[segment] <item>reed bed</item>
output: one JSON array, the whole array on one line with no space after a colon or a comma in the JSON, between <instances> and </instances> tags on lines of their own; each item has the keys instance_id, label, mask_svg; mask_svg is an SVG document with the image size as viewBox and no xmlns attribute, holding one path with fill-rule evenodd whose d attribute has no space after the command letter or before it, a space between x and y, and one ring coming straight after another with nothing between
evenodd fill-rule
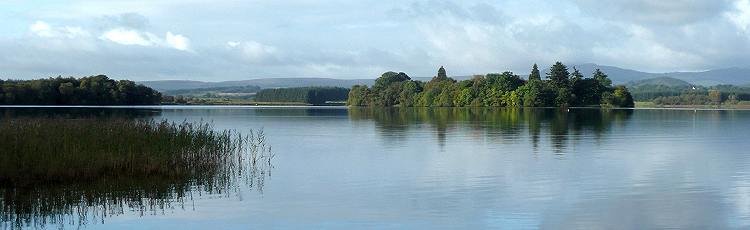
<instances>
[{"instance_id":1,"label":"reed bed","mask_svg":"<svg viewBox=\"0 0 750 230\"><path fill-rule=\"evenodd\" d=\"M207 194L227 194L238 191L242 182L261 191L265 177L270 176L271 162L274 156L262 130L250 131L248 135L229 130L216 131L208 122L176 122L145 120L84 118L80 119L47 118L0 119L0 227L44 226L49 223L82 225L93 219L104 221L105 216L121 214L127 211L134 211L143 214L157 214L173 208L184 208L184 199Z\"/></svg>"}]
</instances>

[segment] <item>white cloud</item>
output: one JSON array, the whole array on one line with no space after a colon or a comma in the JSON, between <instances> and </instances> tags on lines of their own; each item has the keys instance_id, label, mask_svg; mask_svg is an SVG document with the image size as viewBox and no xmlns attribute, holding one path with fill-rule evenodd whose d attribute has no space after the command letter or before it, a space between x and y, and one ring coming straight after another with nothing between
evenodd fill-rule
<instances>
[{"instance_id":1,"label":"white cloud","mask_svg":"<svg viewBox=\"0 0 750 230\"><path fill-rule=\"evenodd\" d=\"M726 17L736 26L742 30L746 32L750 32L750 0L737 0L734 5L735 6L735 10L725 13L725 17Z\"/></svg>"},{"instance_id":2,"label":"white cloud","mask_svg":"<svg viewBox=\"0 0 750 230\"><path fill-rule=\"evenodd\" d=\"M58 27L54 27L47 23L42 21L37 21L29 27L29 31L33 34L40 37L47 38L68 38L72 39L75 38L88 36L89 34L87 31L80 27L72 27L68 26Z\"/></svg>"},{"instance_id":3,"label":"white cloud","mask_svg":"<svg viewBox=\"0 0 750 230\"><path fill-rule=\"evenodd\" d=\"M277 61L277 48L272 46L267 45L254 41L248 41L240 42L234 41L230 41L226 43L230 50L238 51L242 57L242 58L252 63L265 63Z\"/></svg>"},{"instance_id":4,"label":"white cloud","mask_svg":"<svg viewBox=\"0 0 750 230\"><path fill-rule=\"evenodd\" d=\"M174 34L168 31L163 39L150 32L145 32L133 29L120 28L116 28L104 32L99 38L103 40L109 41L123 45L153 46L166 47L184 51L191 51L190 46L190 40L186 36L179 34Z\"/></svg>"},{"instance_id":5,"label":"white cloud","mask_svg":"<svg viewBox=\"0 0 750 230\"><path fill-rule=\"evenodd\" d=\"M152 46L157 43L157 40L156 36L150 33L144 33L134 30L130 29L118 28L114 28L116 29L109 30L103 33L99 38L103 40L107 40L113 42L124 45L129 45Z\"/></svg>"},{"instance_id":6,"label":"white cloud","mask_svg":"<svg viewBox=\"0 0 750 230\"><path fill-rule=\"evenodd\" d=\"M232 48L239 46L241 44L240 42L230 41L226 43L228 44L227 45Z\"/></svg>"},{"instance_id":7,"label":"white cloud","mask_svg":"<svg viewBox=\"0 0 750 230\"><path fill-rule=\"evenodd\" d=\"M178 34L174 34L170 32L167 32L166 37L166 44L171 47L175 49L185 51L189 51L190 49L190 42L188 38L182 35Z\"/></svg>"},{"instance_id":8,"label":"white cloud","mask_svg":"<svg viewBox=\"0 0 750 230\"><path fill-rule=\"evenodd\" d=\"M51 37L52 35L52 29L50 25L46 23L41 21L36 22L30 26L30 31L35 34L41 37Z\"/></svg>"},{"instance_id":9,"label":"white cloud","mask_svg":"<svg viewBox=\"0 0 750 230\"><path fill-rule=\"evenodd\" d=\"M635 66L640 69L646 69L662 67L673 68L678 68L685 65L696 66L706 62L703 58L695 53L688 50L682 50L674 49L663 44L657 40L657 34L643 27L634 25L624 29L626 33L622 34L623 40L618 41L619 46L614 48L608 45L610 44L600 45L595 44L592 48L592 54L599 60L609 63L619 62L628 66Z\"/></svg>"}]
</instances>

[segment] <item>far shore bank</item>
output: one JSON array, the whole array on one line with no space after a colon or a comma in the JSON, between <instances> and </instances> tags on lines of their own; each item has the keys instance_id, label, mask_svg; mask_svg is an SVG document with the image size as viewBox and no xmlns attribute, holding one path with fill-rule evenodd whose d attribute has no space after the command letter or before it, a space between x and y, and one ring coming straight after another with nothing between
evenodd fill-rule
<instances>
[{"instance_id":1,"label":"far shore bank","mask_svg":"<svg viewBox=\"0 0 750 230\"><path fill-rule=\"evenodd\" d=\"M344 103L330 103L318 105L295 102L278 102L226 101L223 103L193 103L181 104L167 103L151 105L0 105L0 108L52 108L56 107L65 108L120 108L143 107L151 107L155 108L162 107L229 107L321 107L342 107L365 108L379 108L381 107L353 106L349 106ZM750 110L750 103L728 104L724 104L719 106L715 105L657 105L652 102L635 102L635 108L605 108L596 106L582 107L567 107L570 109L688 109L711 110ZM523 107L407 107L410 108L467 108L471 109L482 108L489 108L493 109L502 108L525 108ZM558 108L556 107L533 107L536 108ZM389 108L402 108L398 106Z\"/></svg>"},{"instance_id":2,"label":"far shore bank","mask_svg":"<svg viewBox=\"0 0 750 230\"><path fill-rule=\"evenodd\" d=\"M658 105L652 102L635 101L635 108L648 108L679 109L740 109L745 110L750 109L750 103L741 102L736 104L732 104L710 105Z\"/></svg>"}]
</instances>

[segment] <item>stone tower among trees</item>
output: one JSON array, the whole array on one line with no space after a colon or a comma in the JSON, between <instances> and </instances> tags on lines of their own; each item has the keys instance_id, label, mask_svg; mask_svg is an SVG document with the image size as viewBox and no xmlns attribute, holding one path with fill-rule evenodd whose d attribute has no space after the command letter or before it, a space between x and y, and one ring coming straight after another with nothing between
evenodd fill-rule
<instances>
[{"instance_id":1,"label":"stone tower among trees","mask_svg":"<svg viewBox=\"0 0 750 230\"><path fill-rule=\"evenodd\" d=\"M446 72L445 68L442 66L441 66L438 71L437 76L434 78L437 80L445 80L449 79Z\"/></svg>"}]
</instances>

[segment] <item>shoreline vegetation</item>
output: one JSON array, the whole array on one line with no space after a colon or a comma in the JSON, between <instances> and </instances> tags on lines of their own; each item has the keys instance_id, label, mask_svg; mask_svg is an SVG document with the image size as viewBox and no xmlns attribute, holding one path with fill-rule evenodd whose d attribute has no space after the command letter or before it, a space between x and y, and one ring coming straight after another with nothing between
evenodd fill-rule
<instances>
[{"instance_id":1,"label":"shoreline vegetation","mask_svg":"<svg viewBox=\"0 0 750 230\"><path fill-rule=\"evenodd\" d=\"M542 79L538 68L535 63L527 81L509 71L476 76L469 80L457 81L447 76L446 70L441 66L436 76L427 82L413 80L405 73L387 72L377 79L372 87L364 85L354 85L350 91L347 104L351 106L392 107L589 107L630 108L634 107L634 100L627 88L623 85L613 86L607 75L598 69L593 72L591 77L586 78L575 67L571 73L563 63L557 61L547 72L546 79Z\"/></svg>"},{"instance_id":2,"label":"shoreline vegetation","mask_svg":"<svg viewBox=\"0 0 750 230\"><path fill-rule=\"evenodd\" d=\"M221 96L215 93L208 93L201 95L194 95L190 96L180 95L166 95L162 97L162 105L257 105L261 106L268 105L290 106L311 105L344 105L350 89L341 87L313 86L309 87L270 88L260 90L254 93L240 96L230 95Z\"/></svg>"},{"instance_id":3,"label":"shoreline vegetation","mask_svg":"<svg viewBox=\"0 0 750 230\"><path fill-rule=\"evenodd\" d=\"M735 103L708 104L678 104L674 105L664 104L658 104L652 101L635 101L635 108L641 108L648 109L646 108L663 109L727 109L746 110L750 110L750 102L746 101L742 101Z\"/></svg>"},{"instance_id":4,"label":"shoreline vegetation","mask_svg":"<svg viewBox=\"0 0 750 230\"><path fill-rule=\"evenodd\" d=\"M207 122L178 122L156 121L148 119L36 117L38 116L0 119L0 180L0 227L6 224L11 228L42 227L48 224L78 223L83 226L88 219L117 215L129 210L144 213L158 213L164 209L184 207L184 199L209 194L226 194L238 191L242 183L261 192L265 177L270 176L271 162L274 156L262 130L243 134L229 130L217 131Z\"/></svg>"},{"instance_id":5,"label":"shoreline vegetation","mask_svg":"<svg viewBox=\"0 0 750 230\"><path fill-rule=\"evenodd\" d=\"M282 88L264 89L258 92L255 96L256 103L301 103L315 105L323 105L332 101L346 101L350 90L348 88L336 87L296 87L292 88Z\"/></svg>"},{"instance_id":6,"label":"shoreline vegetation","mask_svg":"<svg viewBox=\"0 0 750 230\"><path fill-rule=\"evenodd\" d=\"M566 108L573 107L598 108L690 108L713 109L750 109L750 87L730 85L703 86L691 84L682 80L666 77L647 79L614 86L608 75L597 69L587 78L573 66L572 72L563 64L558 62L546 71L544 79L535 63L527 80L511 72L476 75L471 79L458 81L448 76L443 67L438 70L438 74L427 82L412 80L406 73L386 72L376 79L372 86L354 84L351 88L318 86L278 88L263 88L252 85L170 90L160 92L144 85L127 80L114 80L102 75L79 78L61 77L31 80L0 80L0 106L7 105L82 105L110 106L127 105L228 105L251 106L335 106L339 105L373 107L548 107Z\"/></svg>"},{"instance_id":7,"label":"shoreline vegetation","mask_svg":"<svg viewBox=\"0 0 750 230\"><path fill-rule=\"evenodd\" d=\"M745 86L727 85L702 86L693 84L677 79L666 77L657 78L628 83L631 88L632 93L637 102L637 107L670 108L708 108L735 109L750 108L750 87Z\"/></svg>"},{"instance_id":8,"label":"shoreline vegetation","mask_svg":"<svg viewBox=\"0 0 750 230\"><path fill-rule=\"evenodd\" d=\"M0 79L0 105L150 105L159 104L162 97L161 93L153 89L129 80L113 80L104 75L99 75L95 76L85 77L79 79L72 77L65 78L61 77L31 80L4 80Z\"/></svg>"}]
</instances>

